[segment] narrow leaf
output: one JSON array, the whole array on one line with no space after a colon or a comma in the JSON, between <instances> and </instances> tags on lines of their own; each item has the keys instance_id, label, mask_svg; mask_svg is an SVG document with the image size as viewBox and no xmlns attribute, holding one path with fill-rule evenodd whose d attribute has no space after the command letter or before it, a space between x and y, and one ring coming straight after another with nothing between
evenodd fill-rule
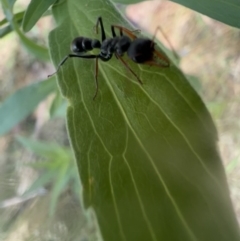
<instances>
[{"instance_id":1,"label":"narrow leaf","mask_svg":"<svg viewBox=\"0 0 240 241\"><path fill-rule=\"evenodd\" d=\"M14 29L17 33L19 36L22 43L29 52L34 55L40 59L44 61L48 61L49 60L49 56L48 49L45 47L41 46L37 44L33 41L27 37L20 31L19 27L15 24L14 25Z\"/></svg>"},{"instance_id":2,"label":"narrow leaf","mask_svg":"<svg viewBox=\"0 0 240 241\"><path fill-rule=\"evenodd\" d=\"M60 195L65 189L70 179L70 175L69 169L67 165L63 166L62 166L58 173L57 177L55 178L55 182L53 186L51 198L50 207L50 215L52 215L54 214L57 202Z\"/></svg>"},{"instance_id":3,"label":"narrow leaf","mask_svg":"<svg viewBox=\"0 0 240 241\"><path fill-rule=\"evenodd\" d=\"M7 25L7 26L1 28L0 31L0 38L2 38L6 35L12 31L12 29L11 25Z\"/></svg>"},{"instance_id":4,"label":"narrow leaf","mask_svg":"<svg viewBox=\"0 0 240 241\"><path fill-rule=\"evenodd\" d=\"M74 183L72 188L79 183L75 180L77 176L75 163L73 163L72 153L70 152L68 148L63 147L56 144L49 143L36 141L26 138L22 137L17 137L18 141L31 151L40 156L48 159L45 161L41 161L34 163L26 164L29 166L38 170L43 170L42 174L41 174L24 194L27 195L32 192L47 184L52 183L52 196L50 204L50 214L53 215L55 210L58 199L61 194L66 188L70 181L74 180L77 183Z\"/></svg>"},{"instance_id":5,"label":"narrow leaf","mask_svg":"<svg viewBox=\"0 0 240 241\"><path fill-rule=\"evenodd\" d=\"M18 135L17 139L24 147L38 155L44 158L50 159L53 160L61 159L62 160L67 160L69 161L71 159L72 155L68 148L66 148L57 144L58 143L53 143L38 141L31 139L19 136Z\"/></svg>"},{"instance_id":6,"label":"narrow leaf","mask_svg":"<svg viewBox=\"0 0 240 241\"><path fill-rule=\"evenodd\" d=\"M56 0L45 0L41 1L37 0L31 0L30 4L29 4L24 16L23 23L23 25L22 26L24 31L27 32L31 30L32 28L36 23L48 9Z\"/></svg>"},{"instance_id":7,"label":"narrow leaf","mask_svg":"<svg viewBox=\"0 0 240 241\"><path fill-rule=\"evenodd\" d=\"M21 89L17 91L12 95L5 100L0 107L0 136L6 133L9 131L31 113L41 101L45 98L56 88L56 84L53 78L46 81L41 81L37 83L32 84Z\"/></svg>"},{"instance_id":8,"label":"narrow leaf","mask_svg":"<svg viewBox=\"0 0 240 241\"><path fill-rule=\"evenodd\" d=\"M24 15L24 11L14 14L14 18L18 23L20 20L20 23ZM0 21L0 26L4 25L4 24L8 23L8 22L7 18L4 18L4 19Z\"/></svg>"},{"instance_id":9,"label":"narrow leaf","mask_svg":"<svg viewBox=\"0 0 240 241\"><path fill-rule=\"evenodd\" d=\"M0 38L2 38L6 35L12 32L13 30L12 26L10 25L12 24L9 24L5 26L0 29ZM17 23L18 24L20 25L22 21L22 19L24 12L19 12L21 13L16 14L14 17ZM6 18L4 19L0 22L0 26L6 24L4 23L8 23L7 19Z\"/></svg>"},{"instance_id":10,"label":"narrow leaf","mask_svg":"<svg viewBox=\"0 0 240 241\"><path fill-rule=\"evenodd\" d=\"M214 0L208 1L210 0L200 0L202 1L194 0L172 0L172 1L180 4L212 18L232 26L235 27L240 28L240 1L236 0L230 0L224 1Z\"/></svg>"}]
</instances>

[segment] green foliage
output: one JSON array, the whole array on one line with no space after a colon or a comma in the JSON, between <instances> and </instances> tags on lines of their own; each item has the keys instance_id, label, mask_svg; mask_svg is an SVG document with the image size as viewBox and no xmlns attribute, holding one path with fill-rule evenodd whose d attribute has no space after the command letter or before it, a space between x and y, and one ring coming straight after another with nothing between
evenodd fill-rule
<instances>
[{"instance_id":1,"label":"green foliage","mask_svg":"<svg viewBox=\"0 0 240 241\"><path fill-rule=\"evenodd\" d=\"M2 38L6 35L13 31L13 29L11 25L12 24L7 24L8 22L8 21L5 17L4 19L0 21L0 38ZM15 14L13 14L13 17L18 25L20 26L22 23L25 13L25 11L21 11L23 12L19 12ZM51 15L51 11L49 10L45 12L44 11L43 17ZM3 27L2 26L4 25L7 25Z\"/></svg>"},{"instance_id":2,"label":"green foliage","mask_svg":"<svg viewBox=\"0 0 240 241\"><path fill-rule=\"evenodd\" d=\"M169 240L174 241L181 240L216 240L220 241L239 240L239 231L229 196L225 174L216 149L217 136L213 122L200 98L189 84L184 76L174 65L166 69L144 66L129 63L132 68L143 82L143 86L139 85L134 77L121 64L118 60L113 58L108 63L99 62L99 76L100 88L96 101L91 100L95 92L94 75L94 61L79 59L70 59L62 67L58 75L58 82L63 95L67 98L70 104L67 113L68 128L72 146L74 150L82 183L85 208L91 207L95 210L104 241L117 240ZM100 11L103 18L107 35L111 37L110 24L116 23L130 28L112 6L110 1L94 1L84 5L84 1L68 0L60 5L54 6L53 11L54 16L59 25L50 35L49 40L52 59L56 66L69 52L69 44L76 36L97 37L92 30Z\"/></svg>"},{"instance_id":3,"label":"green foliage","mask_svg":"<svg viewBox=\"0 0 240 241\"><path fill-rule=\"evenodd\" d=\"M43 160L38 162L26 165L42 172L39 178L36 179L30 187L22 196L28 195L33 192L50 184L52 185L52 190L51 194L52 196L50 204L50 215L53 215L56 207L59 196L68 188L74 192L77 198L79 195L79 191L80 187L79 180L75 163L71 150L53 143L49 143L36 141L22 137L18 137L18 141L25 147L37 155L43 158Z\"/></svg>"},{"instance_id":4,"label":"green foliage","mask_svg":"<svg viewBox=\"0 0 240 241\"><path fill-rule=\"evenodd\" d=\"M70 139L75 155L83 188L83 196L85 208L93 208L96 214L102 235L105 241L118 240L144 241L148 240L195 241L202 240L235 241L239 240L239 230L230 200L225 174L216 148L217 134L211 118L200 98L188 82L185 76L173 64L167 69L129 64L144 83L141 87L134 77L122 66L118 60L113 58L110 62L99 62L99 92L95 101L91 100L95 92L94 73L94 61L79 59L68 60L59 73L58 80L62 95L68 100L67 120ZM102 15L107 34L111 37L110 24L115 23L131 28L120 16L112 6L114 2L129 3L137 2L124 0L90 1L68 0L59 2L53 6L53 14L58 26L49 36L50 51L55 66L69 53L69 45L76 36L98 37L92 30L98 16ZM54 144L38 142L23 138L18 139L27 148L45 159L30 165L43 173L31 186L25 195L41 187L52 184L52 199L50 205L50 214L54 213L59 197L66 189L69 183L73 183L72 189L77 196L80 188L74 162L70 150ZM42 1L32 0L26 11L16 14L12 12L15 0L1 0L6 18L0 22L0 37L4 36L12 30L18 34L24 46L34 55L45 61L49 59L48 50L25 36L20 27L23 22L23 31L29 31L54 1ZM5 133L30 114L39 102L55 89L54 81L47 81L25 87L8 98L0 108L0 134ZM183 0L179 3L233 26L239 27L237 8L240 4L235 1L226 2L192 1ZM50 111L52 116L58 115L66 107L66 103L60 99L61 95L57 93Z\"/></svg>"},{"instance_id":5,"label":"green foliage","mask_svg":"<svg viewBox=\"0 0 240 241\"><path fill-rule=\"evenodd\" d=\"M0 22L0 38L4 37L6 35L12 31L13 30L11 26L11 24L7 24L8 22L9 21L5 18L1 21ZM24 11L20 12L16 14L14 14L14 18L17 23L17 24L21 24L24 14ZM4 26L5 25L7 26ZM2 27L3 26L5 27Z\"/></svg>"},{"instance_id":6,"label":"green foliage","mask_svg":"<svg viewBox=\"0 0 240 241\"><path fill-rule=\"evenodd\" d=\"M15 17L12 11L13 9L14 1L1 0L3 9L5 14L5 16L11 26L11 27L18 35L22 43L29 52L36 56L40 59L45 61L49 60L49 56L47 48L39 45L37 44L21 32L23 31L20 30L18 22L16 21L14 17ZM8 29L4 29L6 30L2 33L5 34L10 30Z\"/></svg>"},{"instance_id":7,"label":"green foliage","mask_svg":"<svg viewBox=\"0 0 240 241\"><path fill-rule=\"evenodd\" d=\"M9 131L30 114L34 111L38 104L48 96L52 92L56 89L56 84L53 77L46 81L40 81L27 86L17 91L12 95L4 101L0 107L0 136L6 133Z\"/></svg>"},{"instance_id":8,"label":"green foliage","mask_svg":"<svg viewBox=\"0 0 240 241\"><path fill-rule=\"evenodd\" d=\"M4 37L6 35L12 31L12 29L10 25L8 25L6 26L1 28L0 31L0 38Z\"/></svg>"}]
</instances>

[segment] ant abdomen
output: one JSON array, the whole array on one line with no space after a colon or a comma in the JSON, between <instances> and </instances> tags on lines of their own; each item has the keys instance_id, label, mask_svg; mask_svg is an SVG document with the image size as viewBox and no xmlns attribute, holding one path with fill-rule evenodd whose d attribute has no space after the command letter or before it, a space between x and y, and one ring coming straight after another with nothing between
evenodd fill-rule
<instances>
[{"instance_id":1,"label":"ant abdomen","mask_svg":"<svg viewBox=\"0 0 240 241\"><path fill-rule=\"evenodd\" d=\"M74 39L71 44L71 48L72 52L77 53L81 53L85 52L90 51L95 48L100 48L101 46L101 44L99 40L95 39L91 39L83 37L78 37Z\"/></svg>"}]
</instances>

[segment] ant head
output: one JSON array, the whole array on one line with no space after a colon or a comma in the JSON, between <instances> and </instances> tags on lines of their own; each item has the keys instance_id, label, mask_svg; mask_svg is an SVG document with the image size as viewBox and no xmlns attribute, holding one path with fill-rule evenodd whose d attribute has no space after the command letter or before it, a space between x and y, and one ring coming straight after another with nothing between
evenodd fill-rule
<instances>
[{"instance_id":1,"label":"ant head","mask_svg":"<svg viewBox=\"0 0 240 241\"><path fill-rule=\"evenodd\" d=\"M94 38L91 42L92 49L93 48L101 48L101 44L99 40L95 39Z\"/></svg>"}]
</instances>

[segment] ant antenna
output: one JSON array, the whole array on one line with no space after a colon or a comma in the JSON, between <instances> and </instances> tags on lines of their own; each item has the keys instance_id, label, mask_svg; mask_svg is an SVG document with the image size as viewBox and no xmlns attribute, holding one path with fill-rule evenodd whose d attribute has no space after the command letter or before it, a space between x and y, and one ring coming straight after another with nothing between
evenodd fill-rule
<instances>
[{"instance_id":1,"label":"ant antenna","mask_svg":"<svg viewBox=\"0 0 240 241\"><path fill-rule=\"evenodd\" d=\"M96 32L98 35L98 28L99 24L100 24L102 39L102 43L106 38L106 36L103 24L102 19L100 16L97 20L95 27Z\"/></svg>"},{"instance_id":2,"label":"ant antenna","mask_svg":"<svg viewBox=\"0 0 240 241\"><path fill-rule=\"evenodd\" d=\"M61 62L59 64L56 71L53 73L47 76L48 78L54 75L59 71L61 66L65 63L68 58L72 56L66 55L68 56L65 56Z\"/></svg>"}]
</instances>

